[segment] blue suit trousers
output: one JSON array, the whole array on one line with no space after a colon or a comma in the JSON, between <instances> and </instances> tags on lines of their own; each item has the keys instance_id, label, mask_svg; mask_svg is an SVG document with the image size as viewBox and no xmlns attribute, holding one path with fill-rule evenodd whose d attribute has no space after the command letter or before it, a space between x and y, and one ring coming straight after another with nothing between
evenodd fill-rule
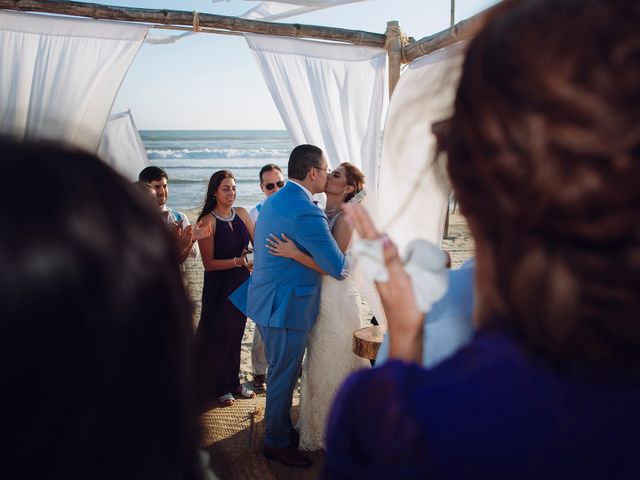
<instances>
[{"instance_id":1,"label":"blue suit trousers","mask_svg":"<svg viewBox=\"0 0 640 480\"><path fill-rule=\"evenodd\" d=\"M293 426L290 414L293 393L300 371L302 361L308 338L309 332L287 328L277 328L257 325L265 343L266 355L269 362L268 393L266 403L265 423L266 427L264 446L275 448L283 448L289 446L289 436Z\"/></svg>"}]
</instances>

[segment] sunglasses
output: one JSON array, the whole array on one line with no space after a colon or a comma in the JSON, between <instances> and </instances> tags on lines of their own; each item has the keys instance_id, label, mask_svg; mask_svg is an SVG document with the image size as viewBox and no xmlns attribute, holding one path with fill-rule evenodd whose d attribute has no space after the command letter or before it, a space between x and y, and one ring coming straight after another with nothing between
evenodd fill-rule
<instances>
[{"instance_id":1,"label":"sunglasses","mask_svg":"<svg viewBox=\"0 0 640 480\"><path fill-rule=\"evenodd\" d=\"M270 191L274 189L277 185L278 188L282 188L284 186L285 182L283 181L279 181L275 183L268 183L264 185L266 189Z\"/></svg>"}]
</instances>

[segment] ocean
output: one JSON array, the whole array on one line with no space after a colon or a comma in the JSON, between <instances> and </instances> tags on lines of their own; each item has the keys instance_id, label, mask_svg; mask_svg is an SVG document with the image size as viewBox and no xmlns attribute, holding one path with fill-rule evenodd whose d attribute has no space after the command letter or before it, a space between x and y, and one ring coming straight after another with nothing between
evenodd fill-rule
<instances>
[{"instance_id":1,"label":"ocean","mask_svg":"<svg viewBox=\"0 0 640 480\"><path fill-rule=\"evenodd\" d=\"M265 197L259 187L259 169L267 163L273 163L281 167L286 178L288 157L293 145L287 131L241 130L213 130L207 131L169 130L141 130L140 134L147 151L151 165L159 166L167 172L169 179L169 194L167 203L170 207L180 210L201 208L210 176L216 171L222 169L231 170L236 178L237 194L236 206L251 208Z\"/></svg>"}]
</instances>

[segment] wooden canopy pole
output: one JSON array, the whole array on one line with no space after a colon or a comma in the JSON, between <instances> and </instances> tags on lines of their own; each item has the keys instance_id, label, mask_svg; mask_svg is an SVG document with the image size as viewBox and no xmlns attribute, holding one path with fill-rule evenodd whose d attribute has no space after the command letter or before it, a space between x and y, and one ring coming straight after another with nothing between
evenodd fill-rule
<instances>
[{"instance_id":1,"label":"wooden canopy pole","mask_svg":"<svg viewBox=\"0 0 640 480\"><path fill-rule=\"evenodd\" d=\"M450 28L453 28L455 25L455 0L450 0Z\"/></svg>"},{"instance_id":2,"label":"wooden canopy pole","mask_svg":"<svg viewBox=\"0 0 640 480\"><path fill-rule=\"evenodd\" d=\"M92 18L154 24L192 26L194 21L194 13L185 11L148 9L128 7L122 7L70 1L35 0L0 0L0 9L6 9L18 11L28 11L59 14ZM336 41L366 46L384 48L386 37L382 34L363 31L311 25L275 23L243 19L235 17L203 13L198 13L199 26L248 33L253 33L301 38L312 38Z\"/></svg>"},{"instance_id":3,"label":"wooden canopy pole","mask_svg":"<svg viewBox=\"0 0 640 480\"><path fill-rule=\"evenodd\" d=\"M452 27L414 42L407 44L403 49L404 59L408 62L412 61L420 57L459 41L471 38L477 33L483 24L483 20L484 12L481 12L471 17L458 23Z\"/></svg>"},{"instance_id":4,"label":"wooden canopy pole","mask_svg":"<svg viewBox=\"0 0 640 480\"><path fill-rule=\"evenodd\" d=\"M388 53L388 77L389 99L391 97L396 85L399 80L402 60L402 36L398 21L388 21L385 36L386 34L386 42L385 46Z\"/></svg>"}]
</instances>

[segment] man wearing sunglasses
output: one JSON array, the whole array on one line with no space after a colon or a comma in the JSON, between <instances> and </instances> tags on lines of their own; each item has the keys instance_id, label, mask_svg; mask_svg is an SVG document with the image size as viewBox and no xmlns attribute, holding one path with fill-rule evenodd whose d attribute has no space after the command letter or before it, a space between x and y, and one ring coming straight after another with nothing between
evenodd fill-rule
<instances>
[{"instance_id":1,"label":"man wearing sunglasses","mask_svg":"<svg viewBox=\"0 0 640 480\"><path fill-rule=\"evenodd\" d=\"M260 187L266 197L263 201L254 207L250 212L250 216L254 224L258 221L259 212L267 198L280 190L285 184L284 177L279 166L271 163L262 167L259 174L260 178ZM263 390L266 388L266 377L268 362L267 362L264 343L258 328L255 327L251 352L251 357L253 372L253 385L256 390Z\"/></svg>"},{"instance_id":2,"label":"man wearing sunglasses","mask_svg":"<svg viewBox=\"0 0 640 480\"><path fill-rule=\"evenodd\" d=\"M250 216L255 225L256 222L259 215L259 212L263 205L266 198L279 191L285 185L285 181L280 167L271 163L263 166L261 169L259 174L260 178L260 187L266 197L263 201L254 207L250 212Z\"/></svg>"}]
</instances>

